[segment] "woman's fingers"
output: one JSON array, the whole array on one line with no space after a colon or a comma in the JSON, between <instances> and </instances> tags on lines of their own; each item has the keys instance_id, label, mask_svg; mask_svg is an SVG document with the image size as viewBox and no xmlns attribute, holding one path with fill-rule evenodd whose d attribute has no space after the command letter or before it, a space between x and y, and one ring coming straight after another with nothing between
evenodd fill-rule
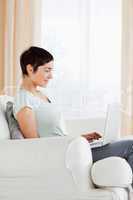
<instances>
[{"instance_id":1,"label":"woman's fingers","mask_svg":"<svg viewBox=\"0 0 133 200\"><path fill-rule=\"evenodd\" d=\"M95 132L93 132L91 133L85 134L84 136L88 139L94 139L92 140L97 139L98 139L102 137L99 133Z\"/></svg>"}]
</instances>

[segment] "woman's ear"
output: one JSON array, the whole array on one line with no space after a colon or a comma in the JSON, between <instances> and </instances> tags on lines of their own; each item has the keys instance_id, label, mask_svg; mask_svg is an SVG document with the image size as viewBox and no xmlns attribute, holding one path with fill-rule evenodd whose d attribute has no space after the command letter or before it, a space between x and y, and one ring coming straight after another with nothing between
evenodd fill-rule
<instances>
[{"instance_id":1,"label":"woman's ear","mask_svg":"<svg viewBox=\"0 0 133 200\"><path fill-rule=\"evenodd\" d=\"M28 64L26 67L26 68L28 75L31 75L33 72L33 68L31 64Z\"/></svg>"}]
</instances>

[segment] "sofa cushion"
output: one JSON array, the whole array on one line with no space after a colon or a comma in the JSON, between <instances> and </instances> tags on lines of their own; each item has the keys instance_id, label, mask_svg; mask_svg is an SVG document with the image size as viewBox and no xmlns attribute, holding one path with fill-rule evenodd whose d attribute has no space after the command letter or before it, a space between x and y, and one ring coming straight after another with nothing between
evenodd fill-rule
<instances>
[{"instance_id":1,"label":"sofa cushion","mask_svg":"<svg viewBox=\"0 0 133 200\"><path fill-rule=\"evenodd\" d=\"M5 113L8 124L9 129L10 133L11 140L12 139L22 139L24 138L21 132L17 121L14 117L13 112L13 102L9 102L11 101L7 102L6 109Z\"/></svg>"},{"instance_id":2,"label":"sofa cushion","mask_svg":"<svg viewBox=\"0 0 133 200\"><path fill-rule=\"evenodd\" d=\"M3 139L10 139L10 134L7 121L5 115L5 114L2 108L1 103L0 105L0 140Z\"/></svg>"},{"instance_id":3,"label":"sofa cushion","mask_svg":"<svg viewBox=\"0 0 133 200\"><path fill-rule=\"evenodd\" d=\"M10 132L8 126L8 125L5 114L6 107L6 103L9 101L12 101L13 103L13 97L6 95L0 95L0 129L1 127L0 135L0 139L10 139Z\"/></svg>"},{"instance_id":4,"label":"sofa cushion","mask_svg":"<svg viewBox=\"0 0 133 200\"><path fill-rule=\"evenodd\" d=\"M109 157L98 161L94 163L92 167L91 172L92 179L94 184L100 187L128 187L132 182L132 170L130 166L126 160L122 158L118 157Z\"/></svg>"}]
</instances>

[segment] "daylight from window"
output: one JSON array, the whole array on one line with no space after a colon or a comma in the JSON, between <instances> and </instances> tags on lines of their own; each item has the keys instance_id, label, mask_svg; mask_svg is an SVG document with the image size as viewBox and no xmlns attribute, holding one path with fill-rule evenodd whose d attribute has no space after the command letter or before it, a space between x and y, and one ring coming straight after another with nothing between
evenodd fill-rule
<instances>
[{"instance_id":1,"label":"daylight from window","mask_svg":"<svg viewBox=\"0 0 133 200\"><path fill-rule=\"evenodd\" d=\"M60 7L53 0L44 0L42 8L42 36L41 40L42 46L52 52L55 58L54 65L53 79L46 90L54 101L62 110L66 119L77 118L100 118L105 114L108 104L115 102L120 102L121 60L121 0L89 0L91 1L83 0L84 1L77 0L59 1Z\"/></svg>"}]
</instances>

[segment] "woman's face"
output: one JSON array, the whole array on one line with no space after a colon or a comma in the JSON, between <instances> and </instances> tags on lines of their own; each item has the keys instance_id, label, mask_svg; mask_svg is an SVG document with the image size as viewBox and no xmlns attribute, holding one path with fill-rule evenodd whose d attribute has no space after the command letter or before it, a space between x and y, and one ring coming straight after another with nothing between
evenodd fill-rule
<instances>
[{"instance_id":1,"label":"woman's face","mask_svg":"<svg viewBox=\"0 0 133 200\"><path fill-rule=\"evenodd\" d=\"M53 78L52 74L53 66L53 61L50 61L50 62L38 67L37 71L35 72L34 72L32 67L32 70L28 73L29 75L29 77L35 86L39 86L46 87L49 81L49 80Z\"/></svg>"}]
</instances>

